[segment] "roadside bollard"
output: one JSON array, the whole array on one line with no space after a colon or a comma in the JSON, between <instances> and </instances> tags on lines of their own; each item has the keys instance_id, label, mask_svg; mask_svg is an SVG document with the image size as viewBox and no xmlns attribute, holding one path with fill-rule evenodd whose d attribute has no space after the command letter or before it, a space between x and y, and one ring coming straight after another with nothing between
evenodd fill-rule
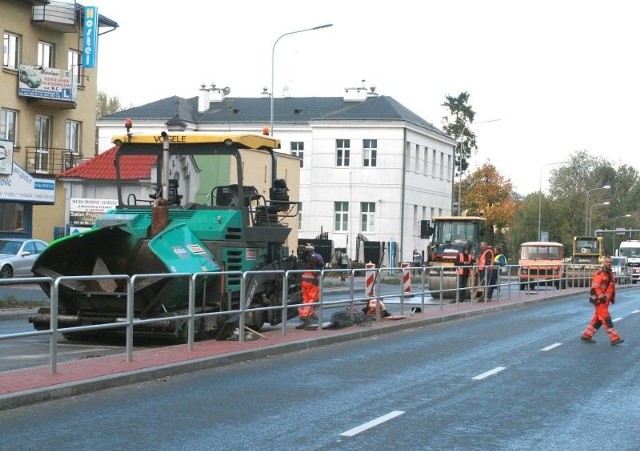
<instances>
[{"instance_id":1,"label":"roadside bollard","mask_svg":"<svg viewBox=\"0 0 640 451\"><path fill-rule=\"evenodd\" d=\"M411 271L409 270L410 264L408 263L401 263L402 272L403 292L403 296L412 296L411 291Z\"/></svg>"},{"instance_id":2,"label":"roadside bollard","mask_svg":"<svg viewBox=\"0 0 640 451\"><path fill-rule=\"evenodd\" d=\"M371 262L365 264L365 295L368 299L376 296L375 291L376 273L377 275L376 266Z\"/></svg>"}]
</instances>

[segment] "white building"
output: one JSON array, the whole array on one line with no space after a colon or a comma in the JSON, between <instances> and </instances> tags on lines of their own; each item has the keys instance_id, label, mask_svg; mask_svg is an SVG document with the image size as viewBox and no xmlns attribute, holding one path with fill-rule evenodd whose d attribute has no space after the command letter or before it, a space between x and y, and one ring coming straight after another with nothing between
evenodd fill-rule
<instances>
[{"instance_id":1,"label":"white building","mask_svg":"<svg viewBox=\"0 0 640 451\"><path fill-rule=\"evenodd\" d=\"M344 97L274 98L273 135L282 142L282 151L300 157L300 200L302 204L298 234L300 238L315 238L324 232L336 247L346 247L351 258L363 260L362 250L356 254L358 238L385 243L385 249L392 242L397 250L394 260L389 261L389 251L385 251L383 264L411 262L413 250L425 251L428 241L420 238L420 221L437 216L451 214L455 140L391 98L360 89L347 89ZM229 90L203 86L198 97L187 99L174 96L107 116L98 121L99 149L104 151L112 147L111 136L123 133L125 118L133 119L133 132L165 131L169 120L189 131L262 133L270 122L270 97L236 98L226 96Z\"/></svg>"}]
</instances>

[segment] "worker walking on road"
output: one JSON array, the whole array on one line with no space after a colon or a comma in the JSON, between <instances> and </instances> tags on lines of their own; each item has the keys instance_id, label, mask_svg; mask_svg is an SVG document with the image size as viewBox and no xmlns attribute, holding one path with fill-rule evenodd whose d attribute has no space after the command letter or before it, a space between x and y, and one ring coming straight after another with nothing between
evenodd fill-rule
<instances>
[{"instance_id":1,"label":"worker walking on road","mask_svg":"<svg viewBox=\"0 0 640 451\"><path fill-rule=\"evenodd\" d=\"M588 343L594 343L593 337L599 328L603 325L612 345L621 344L624 340L620 338L617 331L613 326L610 314L608 310L609 305L615 303L615 278L611 268L612 262L611 257L605 257L603 265L593 276L591 288L590 302L594 304L595 310L593 317L581 336L582 341Z\"/></svg>"}]
</instances>

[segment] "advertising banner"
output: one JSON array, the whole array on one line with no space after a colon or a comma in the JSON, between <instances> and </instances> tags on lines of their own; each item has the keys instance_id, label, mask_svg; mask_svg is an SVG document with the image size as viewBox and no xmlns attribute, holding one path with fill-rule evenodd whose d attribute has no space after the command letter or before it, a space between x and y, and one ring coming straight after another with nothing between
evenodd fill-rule
<instances>
[{"instance_id":1,"label":"advertising banner","mask_svg":"<svg viewBox=\"0 0 640 451\"><path fill-rule=\"evenodd\" d=\"M55 179L34 178L14 162L12 172L10 176L0 176L0 200L30 202L36 204L53 204L55 201Z\"/></svg>"},{"instance_id":2,"label":"advertising banner","mask_svg":"<svg viewBox=\"0 0 640 451\"><path fill-rule=\"evenodd\" d=\"M75 100L72 87L73 77L72 71L52 68L45 68L37 66L19 65L19 81L18 92L19 96L31 97L56 100L62 100L71 102Z\"/></svg>"},{"instance_id":3,"label":"advertising banner","mask_svg":"<svg viewBox=\"0 0 640 451\"><path fill-rule=\"evenodd\" d=\"M77 230L80 231L92 226L96 222L97 218L106 212L117 207L117 200L113 199L78 198L70 198L70 217L69 222L72 234Z\"/></svg>"}]
</instances>

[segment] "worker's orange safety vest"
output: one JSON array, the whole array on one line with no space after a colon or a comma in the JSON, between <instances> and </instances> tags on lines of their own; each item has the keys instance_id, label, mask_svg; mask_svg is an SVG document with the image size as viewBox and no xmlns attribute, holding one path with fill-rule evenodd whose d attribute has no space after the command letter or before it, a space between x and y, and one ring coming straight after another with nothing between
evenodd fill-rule
<instances>
[{"instance_id":1,"label":"worker's orange safety vest","mask_svg":"<svg viewBox=\"0 0 640 451\"><path fill-rule=\"evenodd\" d=\"M478 265L478 270L482 272L485 268L485 266L491 267L493 264L493 253L491 249L486 249L482 254L479 260ZM487 265L487 261L489 262Z\"/></svg>"},{"instance_id":2,"label":"worker's orange safety vest","mask_svg":"<svg viewBox=\"0 0 640 451\"><path fill-rule=\"evenodd\" d=\"M468 276L470 269L468 266L472 263L473 257L469 254L460 253L458 257L458 261L464 265L466 266L462 266L458 267L457 272L458 275L463 276L467 274Z\"/></svg>"}]
</instances>

